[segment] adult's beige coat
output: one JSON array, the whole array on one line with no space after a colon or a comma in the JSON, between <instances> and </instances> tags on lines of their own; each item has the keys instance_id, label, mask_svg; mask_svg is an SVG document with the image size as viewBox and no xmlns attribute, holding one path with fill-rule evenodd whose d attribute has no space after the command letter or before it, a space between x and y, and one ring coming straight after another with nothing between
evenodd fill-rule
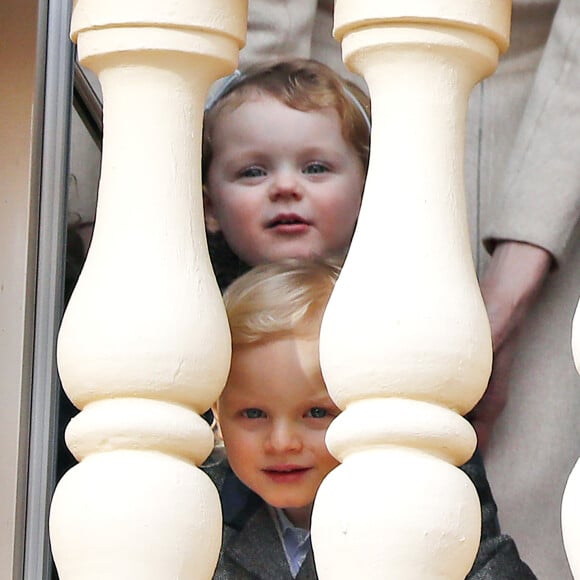
<instances>
[{"instance_id":1,"label":"adult's beige coat","mask_svg":"<svg viewBox=\"0 0 580 580\"><path fill-rule=\"evenodd\" d=\"M562 495L568 475L580 453L580 378L575 370L570 346L572 317L580 294L580 244L578 223L580 215L580 2L576 0L514 0L513 8L511 48L502 60L496 74L475 89L471 104L467 154L467 186L472 217L472 238L480 272L487 258L481 244L481 238L510 239L532 243L547 249L556 257L558 266L549 279L522 332L510 383L510 400L496 427L486 461L490 482L496 498L503 530L514 537L524 558L540 578L550 580L571 579L561 539L560 512Z\"/></svg>"},{"instance_id":2,"label":"adult's beige coat","mask_svg":"<svg viewBox=\"0 0 580 580\"><path fill-rule=\"evenodd\" d=\"M508 405L497 425L486 461L504 532L514 536L523 558L541 579L555 580L571 579L562 543L560 527L560 501L567 478L580 452L580 433L577 417L580 413L580 379L574 367L570 348L571 320L580 292L580 249L578 224L580 213L580 0L514 0L510 51L502 57L498 71L474 90L470 104L466 152L466 185L474 259L479 273L484 270L488 257L482 243L483 238L511 239L529 242L550 250L558 262L525 326L514 366ZM345 72L338 47L331 37L333 0L250 0L248 46L242 53L242 64L286 56L313 57Z\"/></svg>"}]
</instances>

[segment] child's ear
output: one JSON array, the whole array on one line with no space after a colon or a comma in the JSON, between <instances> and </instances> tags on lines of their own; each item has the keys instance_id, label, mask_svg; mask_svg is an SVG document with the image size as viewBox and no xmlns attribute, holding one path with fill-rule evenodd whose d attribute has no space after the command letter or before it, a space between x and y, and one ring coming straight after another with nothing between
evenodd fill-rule
<instances>
[{"instance_id":1,"label":"child's ear","mask_svg":"<svg viewBox=\"0 0 580 580\"><path fill-rule=\"evenodd\" d=\"M215 215L214 206L211 200L212 199L208 196L205 186L203 188L203 197L204 215L205 223L207 231L213 234L218 233L221 229L218 221Z\"/></svg>"}]
</instances>

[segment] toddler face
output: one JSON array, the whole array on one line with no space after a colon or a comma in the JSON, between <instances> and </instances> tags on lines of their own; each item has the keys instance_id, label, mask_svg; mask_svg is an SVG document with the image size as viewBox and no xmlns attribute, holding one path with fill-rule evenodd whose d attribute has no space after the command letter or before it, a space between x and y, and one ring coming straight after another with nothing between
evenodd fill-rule
<instances>
[{"instance_id":1,"label":"toddler face","mask_svg":"<svg viewBox=\"0 0 580 580\"><path fill-rule=\"evenodd\" d=\"M324 478L338 463L325 446L325 435L328 427L339 411L328 395L319 367L317 340L301 340L289 337L234 348L231 370L226 386L218 402L217 414L230 465L239 478L270 505L284 509L290 520L300 527L309 528L311 507L318 488Z\"/></svg>"},{"instance_id":2,"label":"toddler face","mask_svg":"<svg viewBox=\"0 0 580 580\"><path fill-rule=\"evenodd\" d=\"M224 110L216 121L213 134L214 155L208 171L206 187L206 222L209 232L221 231L232 250L250 266L285 258L315 256L328 257L343 255L349 246L359 212L364 182L363 168L354 148L342 138L340 119L336 110L330 108L306 112L290 108L273 97L256 94L255 98L245 102L234 110Z\"/></svg>"}]
</instances>

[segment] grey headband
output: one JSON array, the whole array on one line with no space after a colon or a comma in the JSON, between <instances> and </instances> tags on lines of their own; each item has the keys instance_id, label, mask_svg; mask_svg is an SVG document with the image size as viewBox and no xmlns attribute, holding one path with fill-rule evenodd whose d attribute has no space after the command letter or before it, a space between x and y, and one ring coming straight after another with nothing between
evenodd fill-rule
<instances>
[{"instance_id":1,"label":"grey headband","mask_svg":"<svg viewBox=\"0 0 580 580\"><path fill-rule=\"evenodd\" d=\"M228 94L239 84L245 79L245 75L238 68L232 74L215 82L210 91L205 106L204 110L207 111L214 107L216 103ZM371 128L371 123L369 115L361 103L345 84L342 84L342 90L360 112L364 119L370 132Z\"/></svg>"}]
</instances>

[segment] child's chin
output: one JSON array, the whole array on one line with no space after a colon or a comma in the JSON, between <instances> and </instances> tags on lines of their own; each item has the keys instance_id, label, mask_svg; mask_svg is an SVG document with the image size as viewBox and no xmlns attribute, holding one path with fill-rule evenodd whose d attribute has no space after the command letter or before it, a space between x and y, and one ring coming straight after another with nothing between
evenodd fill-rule
<instances>
[{"instance_id":1,"label":"child's chin","mask_svg":"<svg viewBox=\"0 0 580 580\"><path fill-rule=\"evenodd\" d=\"M309 259L314 258L320 256L317 252L309 248L280 248L280 250L276 252L273 252L271 256L268 261L273 262L281 260L297 258L295 259Z\"/></svg>"},{"instance_id":2,"label":"child's chin","mask_svg":"<svg viewBox=\"0 0 580 580\"><path fill-rule=\"evenodd\" d=\"M287 498L289 499L274 498L271 502L266 498L264 498L267 503L273 507L280 509L287 510L291 510L310 509L313 504L313 499L309 501L305 501L302 499L295 499Z\"/></svg>"}]
</instances>

